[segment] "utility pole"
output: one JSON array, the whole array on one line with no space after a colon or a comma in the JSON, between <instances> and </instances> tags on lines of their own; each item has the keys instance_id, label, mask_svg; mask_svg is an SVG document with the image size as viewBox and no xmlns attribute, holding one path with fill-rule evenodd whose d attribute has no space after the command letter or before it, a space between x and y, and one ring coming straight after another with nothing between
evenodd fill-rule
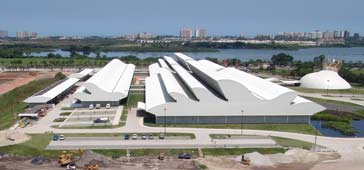
<instances>
[{"instance_id":1,"label":"utility pole","mask_svg":"<svg viewBox=\"0 0 364 170\"><path fill-rule=\"evenodd\" d=\"M244 111L242 109L241 112L242 113L241 116L241 137L243 134L243 119L244 121L243 115Z\"/></svg>"},{"instance_id":2,"label":"utility pole","mask_svg":"<svg viewBox=\"0 0 364 170\"><path fill-rule=\"evenodd\" d=\"M164 136L166 136L166 108L164 108Z\"/></svg>"}]
</instances>

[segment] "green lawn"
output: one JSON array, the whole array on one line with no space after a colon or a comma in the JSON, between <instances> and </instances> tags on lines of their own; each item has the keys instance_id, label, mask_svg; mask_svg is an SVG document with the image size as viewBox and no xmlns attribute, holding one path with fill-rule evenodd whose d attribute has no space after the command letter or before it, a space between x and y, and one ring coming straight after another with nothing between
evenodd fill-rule
<instances>
[{"instance_id":1,"label":"green lawn","mask_svg":"<svg viewBox=\"0 0 364 170\"><path fill-rule=\"evenodd\" d=\"M354 111L353 114L355 114L355 115L360 117L363 118L364 118L364 110L356 110L358 111Z\"/></svg>"},{"instance_id":2,"label":"green lawn","mask_svg":"<svg viewBox=\"0 0 364 170\"><path fill-rule=\"evenodd\" d=\"M282 148L205 148L204 150L203 148L204 155L216 156L225 155L239 155L247 153L256 152L258 152L262 154L271 154L280 153L284 153L286 150Z\"/></svg>"},{"instance_id":3,"label":"green lawn","mask_svg":"<svg viewBox=\"0 0 364 170\"><path fill-rule=\"evenodd\" d=\"M313 145L313 143L303 141L292 139L285 138L279 137L272 137L273 141L274 140L280 145L284 147L297 147L307 149L311 149Z\"/></svg>"},{"instance_id":4,"label":"green lawn","mask_svg":"<svg viewBox=\"0 0 364 170\"><path fill-rule=\"evenodd\" d=\"M144 102L144 100L145 94L129 94L127 101L127 108L133 108L137 107L137 103L140 102Z\"/></svg>"},{"instance_id":5,"label":"green lawn","mask_svg":"<svg viewBox=\"0 0 364 170\"><path fill-rule=\"evenodd\" d=\"M315 134L315 128L308 124L244 124L243 127L245 129L263 130L276 131L291 132L295 133L310 134ZM242 125L238 124L169 124L166 126L171 127L176 127L197 128L202 128L221 129L240 129ZM164 124L145 123L146 126L160 127L164 127Z\"/></svg>"},{"instance_id":6,"label":"green lawn","mask_svg":"<svg viewBox=\"0 0 364 170\"><path fill-rule=\"evenodd\" d=\"M59 116L67 116L71 114L73 112L64 112L59 114L61 115Z\"/></svg>"},{"instance_id":7,"label":"green lawn","mask_svg":"<svg viewBox=\"0 0 364 170\"><path fill-rule=\"evenodd\" d=\"M31 135L31 140L21 144L6 146L0 147L0 152L3 152L17 155L26 156L35 156L54 157L58 157L58 155L62 152L60 151L48 150L44 150L49 143L53 135L49 134L34 134L36 135Z\"/></svg>"},{"instance_id":8,"label":"green lawn","mask_svg":"<svg viewBox=\"0 0 364 170\"><path fill-rule=\"evenodd\" d=\"M25 85L16 88L0 96L0 130L3 130L8 128L14 124L17 118L17 113L19 113L23 112L25 107L27 106L26 103L21 102L24 100L28 97L57 81L58 80L54 78L51 78L47 79L35 80Z\"/></svg>"},{"instance_id":9,"label":"green lawn","mask_svg":"<svg viewBox=\"0 0 364 170\"><path fill-rule=\"evenodd\" d=\"M352 88L351 89L333 90L328 90L329 95L332 94L348 94L352 95L359 94L364 94L364 87L360 86L352 86ZM290 86L287 88L289 88L296 91L306 93L319 93L326 94L327 92L327 90L325 89L313 89L301 87Z\"/></svg>"}]
</instances>

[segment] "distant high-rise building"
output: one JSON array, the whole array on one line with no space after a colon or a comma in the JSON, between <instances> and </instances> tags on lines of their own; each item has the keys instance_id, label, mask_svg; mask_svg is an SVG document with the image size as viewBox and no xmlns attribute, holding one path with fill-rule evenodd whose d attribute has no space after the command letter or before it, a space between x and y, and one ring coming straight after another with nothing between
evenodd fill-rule
<instances>
[{"instance_id":1,"label":"distant high-rise building","mask_svg":"<svg viewBox=\"0 0 364 170\"><path fill-rule=\"evenodd\" d=\"M345 30L343 36L343 38L349 38L350 36L350 32L347 30Z\"/></svg>"},{"instance_id":2,"label":"distant high-rise building","mask_svg":"<svg viewBox=\"0 0 364 170\"><path fill-rule=\"evenodd\" d=\"M33 32L30 32L24 31L22 32L17 32L16 34L17 38L36 38L37 37L37 33Z\"/></svg>"},{"instance_id":3,"label":"distant high-rise building","mask_svg":"<svg viewBox=\"0 0 364 170\"><path fill-rule=\"evenodd\" d=\"M354 37L353 35L354 38L359 39L360 38L360 34L358 33L354 33Z\"/></svg>"},{"instance_id":4,"label":"distant high-rise building","mask_svg":"<svg viewBox=\"0 0 364 170\"><path fill-rule=\"evenodd\" d=\"M207 37L207 30L205 29L196 29L195 32L195 37L198 38L203 38Z\"/></svg>"},{"instance_id":5,"label":"distant high-rise building","mask_svg":"<svg viewBox=\"0 0 364 170\"><path fill-rule=\"evenodd\" d=\"M335 36L334 35L335 33L331 31L325 31L323 34L323 38L334 38Z\"/></svg>"},{"instance_id":6,"label":"distant high-rise building","mask_svg":"<svg viewBox=\"0 0 364 170\"><path fill-rule=\"evenodd\" d=\"M8 37L8 31L4 31L0 30L0 38L4 38Z\"/></svg>"},{"instance_id":7,"label":"distant high-rise building","mask_svg":"<svg viewBox=\"0 0 364 170\"><path fill-rule=\"evenodd\" d=\"M192 38L193 37L193 33L192 29L186 28L188 29L181 29L180 32L180 37L183 38Z\"/></svg>"},{"instance_id":8,"label":"distant high-rise building","mask_svg":"<svg viewBox=\"0 0 364 170\"><path fill-rule=\"evenodd\" d=\"M139 33L138 36L138 38L143 39L149 39L153 38L154 35L152 33L144 32L143 33Z\"/></svg>"}]
</instances>

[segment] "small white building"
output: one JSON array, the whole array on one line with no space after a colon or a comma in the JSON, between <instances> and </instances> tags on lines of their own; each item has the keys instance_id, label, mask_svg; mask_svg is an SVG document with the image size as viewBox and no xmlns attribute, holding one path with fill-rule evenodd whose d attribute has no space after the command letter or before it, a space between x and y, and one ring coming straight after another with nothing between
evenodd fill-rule
<instances>
[{"instance_id":1,"label":"small white building","mask_svg":"<svg viewBox=\"0 0 364 170\"><path fill-rule=\"evenodd\" d=\"M132 80L135 68L134 64L126 64L118 59L114 59L111 61L100 70L84 83L84 85L79 88L74 95L77 100L85 107L91 104L100 104L104 107L107 103L115 106L119 105L120 101L128 96L130 87Z\"/></svg>"},{"instance_id":2,"label":"small white building","mask_svg":"<svg viewBox=\"0 0 364 170\"><path fill-rule=\"evenodd\" d=\"M305 88L318 89L350 89L351 85L339 75L336 71L328 70L320 70L322 71L311 73L310 73L306 75L300 79L300 86Z\"/></svg>"}]
</instances>

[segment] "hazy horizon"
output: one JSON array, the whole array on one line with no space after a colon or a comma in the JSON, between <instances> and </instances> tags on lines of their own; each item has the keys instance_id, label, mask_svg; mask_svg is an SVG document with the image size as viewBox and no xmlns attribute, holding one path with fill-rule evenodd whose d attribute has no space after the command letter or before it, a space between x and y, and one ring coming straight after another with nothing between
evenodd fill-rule
<instances>
[{"instance_id":1,"label":"hazy horizon","mask_svg":"<svg viewBox=\"0 0 364 170\"><path fill-rule=\"evenodd\" d=\"M123 35L141 32L149 32L160 35L178 35L181 28L206 28L210 35L243 35L252 36L258 34L275 34L279 32L294 32L298 31L307 32L318 30L349 30L352 34L357 32L363 34L364 23L362 19L364 15L361 10L364 5L364 1L350 0L346 1L336 0L308 0L302 1L280 0L275 1L267 0L242 0L214 1L202 0L198 1L188 0L181 1L159 0L150 1L146 0L128 0L124 1L112 0L103 1L99 0L79 0L75 1L69 0L58 1L38 0L27 1L15 0L2 0L0 7L0 30L9 30L9 35L14 36L16 31L28 31L37 32L40 36L59 35L70 35L89 36L93 35L104 36L112 36Z\"/></svg>"}]
</instances>

